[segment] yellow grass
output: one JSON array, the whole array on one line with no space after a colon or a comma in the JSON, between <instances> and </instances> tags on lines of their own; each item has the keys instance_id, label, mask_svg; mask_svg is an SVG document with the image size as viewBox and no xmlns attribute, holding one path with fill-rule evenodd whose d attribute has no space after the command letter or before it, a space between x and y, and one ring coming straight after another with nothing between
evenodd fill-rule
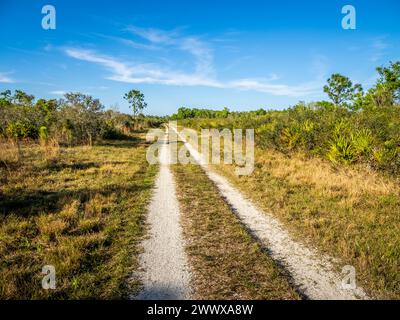
<instances>
[{"instance_id":1,"label":"yellow grass","mask_svg":"<svg viewBox=\"0 0 400 320\"><path fill-rule=\"evenodd\" d=\"M236 177L233 165L220 165L215 168L228 176L233 183L265 210L277 216L293 233L297 238L317 246L320 250L342 260L341 266L348 263L356 268L358 282L373 296L379 298L400 298L400 188L398 179L384 176L365 167L335 167L320 158L311 158L299 153L288 156L277 151L256 149L256 160L254 173L249 176Z\"/></svg>"},{"instance_id":2,"label":"yellow grass","mask_svg":"<svg viewBox=\"0 0 400 320\"><path fill-rule=\"evenodd\" d=\"M138 266L138 241L143 235L143 218L150 195L157 167L148 165L145 156L147 145L142 136L137 136L129 140L104 142L92 147L82 146L66 148L59 148L57 144L39 145L30 142L21 144L20 159L15 158L16 146L4 144L0 151L0 254L0 299L26 299L49 298L53 299L90 298L122 298L137 289L137 283L129 283L131 274ZM41 288L42 270L43 265L54 265L56 272L56 289L47 291Z\"/></svg>"}]
</instances>

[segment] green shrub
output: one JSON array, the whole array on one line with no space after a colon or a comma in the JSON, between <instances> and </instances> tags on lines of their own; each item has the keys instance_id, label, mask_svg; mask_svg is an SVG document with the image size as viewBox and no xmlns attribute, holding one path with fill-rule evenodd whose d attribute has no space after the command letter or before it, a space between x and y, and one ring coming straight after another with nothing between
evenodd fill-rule
<instances>
[{"instance_id":1,"label":"green shrub","mask_svg":"<svg viewBox=\"0 0 400 320\"><path fill-rule=\"evenodd\" d=\"M334 137L330 144L330 148L327 154L327 158L331 161L335 163L339 162L347 165L352 163L356 161L357 155L355 150L350 140L340 134L339 136Z\"/></svg>"},{"instance_id":2,"label":"green shrub","mask_svg":"<svg viewBox=\"0 0 400 320\"><path fill-rule=\"evenodd\" d=\"M368 158L371 154L374 140L371 129L366 128L362 128L364 129L358 130L355 134L351 134L351 141L355 151L358 157L363 157Z\"/></svg>"},{"instance_id":3,"label":"green shrub","mask_svg":"<svg viewBox=\"0 0 400 320\"><path fill-rule=\"evenodd\" d=\"M39 129L39 139L41 144L43 145L47 144L49 136L48 133L47 127L43 126L42 125Z\"/></svg>"}]
</instances>

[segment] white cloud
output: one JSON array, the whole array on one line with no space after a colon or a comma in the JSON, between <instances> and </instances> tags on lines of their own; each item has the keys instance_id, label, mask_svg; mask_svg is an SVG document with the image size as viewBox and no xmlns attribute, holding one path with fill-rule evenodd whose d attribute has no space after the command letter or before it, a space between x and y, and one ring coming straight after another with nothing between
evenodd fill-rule
<instances>
[{"instance_id":1,"label":"white cloud","mask_svg":"<svg viewBox=\"0 0 400 320\"><path fill-rule=\"evenodd\" d=\"M181 36L177 30L168 31L151 28L142 28L134 26L130 26L125 30L127 30L152 44L139 44L144 48L143 46L148 46L153 50L155 45L161 47L172 47L188 53L195 58L195 71L197 74L210 75L214 74L212 49L205 42L194 36ZM125 40L126 45L138 45L138 43Z\"/></svg>"},{"instance_id":2,"label":"white cloud","mask_svg":"<svg viewBox=\"0 0 400 320\"><path fill-rule=\"evenodd\" d=\"M14 83L15 81L7 75L10 73L0 73L0 83Z\"/></svg>"},{"instance_id":3,"label":"white cloud","mask_svg":"<svg viewBox=\"0 0 400 320\"><path fill-rule=\"evenodd\" d=\"M231 88L247 90L252 90L256 91L270 94L278 96L303 96L312 94L320 88L319 84L313 83L312 82L305 84L298 85L274 84L267 82L260 81L255 79L243 79L229 82L224 85L228 88Z\"/></svg>"},{"instance_id":4,"label":"white cloud","mask_svg":"<svg viewBox=\"0 0 400 320\"><path fill-rule=\"evenodd\" d=\"M225 89L251 90L281 96L300 96L309 95L320 91L326 71L326 64L323 56L314 56L312 70L317 75L315 81L293 85L275 83L279 79L278 75L271 73L268 78L259 79L253 78L247 78L222 81L217 78L213 62L213 49L206 42L195 36L181 36L177 29L171 31L167 31L151 28L143 28L131 26L125 29L148 43L143 43L127 39L113 38L132 47L140 49L170 49L179 50L192 56L194 60L194 69L192 73L175 70L171 70L171 68L152 63L137 63L133 64L108 55L99 54L95 51L78 48L68 48L64 50L68 56L80 60L98 64L109 70L110 74L105 78L110 80L137 84L141 83L183 86L204 86Z\"/></svg>"},{"instance_id":5,"label":"white cloud","mask_svg":"<svg viewBox=\"0 0 400 320\"><path fill-rule=\"evenodd\" d=\"M189 37L182 40L180 47L183 50L188 52L194 56L196 60L196 73L201 74L214 74L213 61L213 57L212 50L206 45L198 39L193 37Z\"/></svg>"},{"instance_id":6,"label":"white cloud","mask_svg":"<svg viewBox=\"0 0 400 320\"><path fill-rule=\"evenodd\" d=\"M159 66L152 64L141 64L131 65L127 62L123 62L113 57L99 54L94 51L76 48L69 48L65 51L68 56L73 58L98 64L108 69L111 73L107 79L121 82L139 84L139 83L168 85L185 86L204 86L218 88L250 90L281 96L302 96L314 93L320 89L320 83L316 82L311 82L293 86L284 84L274 84L270 82L277 77L272 75L272 79L239 79L231 81L221 81L203 74L195 73L191 74L164 69Z\"/></svg>"},{"instance_id":7,"label":"white cloud","mask_svg":"<svg viewBox=\"0 0 400 320\"><path fill-rule=\"evenodd\" d=\"M158 29L150 28L143 28L135 26L130 26L125 29L149 41L150 42L160 44L172 44L176 42L176 39L179 33L175 30L171 31L167 31Z\"/></svg>"},{"instance_id":8,"label":"white cloud","mask_svg":"<svg viewBox=\"0 0 400 320\"><path fill-rule=\"evenodd\" d=\"M72 49L74 48L66 50L67 55L76 59L95 63L100 64L112 70L120 79L129 78L133 71L123 63L117 61L117 60L104 56L97 55L88 50Z\"/></svg>"},{"instance_id":9,"label":"white cloud","mask_svg":"<svg viewBox=\"0 0 400 320\"><path fill-rule=\"evenodd\" d=\"M58 90L53 90L55 91L51 91L50 94L57 95L62 95L62 96L66 94L66 91Z\"/></svg>"},{"instance_id":10,"label":"white cloud","mask_svg":"<svg viewBox=\"0 0 400 320\"><path fill-rule=\"evenodd\" d=\"M388 48L388 44L385 39L385 37L379 37L374 39L373 38L371 46L372 52L370 59L370 61L375 62L381 59L385 54L386 49Z\"/></svg>"}]
</instances>

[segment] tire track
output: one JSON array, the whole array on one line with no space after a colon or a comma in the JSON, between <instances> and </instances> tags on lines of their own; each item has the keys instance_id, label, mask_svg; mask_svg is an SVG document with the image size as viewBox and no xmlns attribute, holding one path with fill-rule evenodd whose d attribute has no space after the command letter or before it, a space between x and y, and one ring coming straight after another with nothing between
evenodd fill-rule
<instances>
[{"instance_id":1,"label":"tire track","mask_svg":"<svg viewBox=\"0 0 400 320\"><path fill-rule=\"evenodd\" d=\"M209 178L216 186L221 194L234 212L246 227L261 243L269 252L272 258L277 261L289 272L293 282L300 292L310 299L323 300L346 300L369 299L362 288L358 287L351 289L343 288L341 283L342 277L340 274L334 271L333 258L319 255L316 250L292 239L290 235L281 223L271 215L264 212L258 208L249 200L244 197L241 192L232 186L227 179L214 172L206 165L202 155L177 132L176 128L172 128L178 135L183 142L193 158L199 163Z\"/></svg>"},{"instance_id":2,"label":"tire track","mask_svg":"<svg viewBox=\"0 0 400 320\"><path fill-rule=\"evenodd\" d=\"M142 243L144 250L140 257L141 270L137 276L141 279L143 285L143 289L137 296L132 298L143 300L153 300L158 299L162 300L171 299L175 299L179 300L190 299L191 293L191 289L190 284L191 274L188 266L187 259L184 249L184 245L180 223L180 215L179 206L176 195L174 179L169 167L170 159L170 149L168 145L166 136L162 142L160 150L160 171L157 178L153 197L149 207L149 211L147 219L149 226L149 238L145 239Z\"/></svg>"}]
</instances>

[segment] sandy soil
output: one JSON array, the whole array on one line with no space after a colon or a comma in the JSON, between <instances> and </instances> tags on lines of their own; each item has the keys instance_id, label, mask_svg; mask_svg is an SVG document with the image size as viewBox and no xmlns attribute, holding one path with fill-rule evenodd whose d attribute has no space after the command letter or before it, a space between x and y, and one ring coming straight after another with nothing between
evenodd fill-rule
<instances>
[{"instance_id":1,"label":"sandy soil","mask_svg":"<svg viewBox=\"0 0 400 320\"><path fill-rule=\"evenodd\" d=\"M188 265L184 249L184 245L180 223L180 215L173 177L169 167L170 150L165 138L161 147L160 154L160 171L157 179L153 197L149 207L147 222L149 226L149 237L143 241L143 246L144 252L140 255L141 270L138 275L142 282L143 286L142 290L135 299L151 300L156 299L190 299L191 293L190 282L191 274Z\"/></svg>"}]
</instances>

